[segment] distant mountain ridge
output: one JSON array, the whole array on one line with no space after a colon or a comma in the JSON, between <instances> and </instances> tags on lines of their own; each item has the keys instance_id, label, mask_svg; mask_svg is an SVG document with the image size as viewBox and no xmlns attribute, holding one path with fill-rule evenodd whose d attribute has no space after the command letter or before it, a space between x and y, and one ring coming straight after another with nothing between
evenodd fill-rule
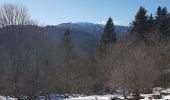
<instances>
[{"instance_id":1,"label":"distant mountain ridge","mask_svg":"<svg viewBox=\"0 0 170 100\"><path fill-rule=\"evenodd\" d=\"M83 50L88 51L93 51L98 46L100 38L103 33L105 25L99 24L90 23L86 22L79 22L77 23L63 23L58 25L48 26L44 27L48 30L49 33L53 35L57 38L59 38L56 40L59 40L63 35L66 29L69 29L70 30L73 37ZM115 29L117 33L117 37L119 37L126 33L127 32L129 28L126 26L117 26L116 24Z\"/></svg>"},{"instance_id":2,"label":"distant mountain ridge","mask_svg":"<svg viewBox=\"0 0 170 100\"><path fill-rule=\"evenodd\" d=\"M70 22L68 23L64 23L57 25L56 26L56 27L65 28L72 29L81 30L89 33L95 36L99 36L100 37L104 30L105 25L101 24L98 24L86 22L80 22L74 23ZM115 25L115 29L117 33L117 36L121 36L122 34L127 32L129 28L126 26Z\"/></svg>"}]
</instances>

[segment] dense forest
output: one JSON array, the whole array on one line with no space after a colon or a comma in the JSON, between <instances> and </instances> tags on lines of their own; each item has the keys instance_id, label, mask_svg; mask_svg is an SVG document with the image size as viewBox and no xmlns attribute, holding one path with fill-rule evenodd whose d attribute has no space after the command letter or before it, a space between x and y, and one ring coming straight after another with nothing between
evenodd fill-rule
<instances>
[{"instance_id":1,"label":"dense forest","mask_svg":"<svg viewBox=\"0 0 170 100\"><path fill-rule=\"evenodd\" d=\"M14 4L7 3L0 6L0 95L11 95L16 97L22 95L30 96L31 100L35 100L35 96L42 94L56 93L61 94L84 94L89 95L98 93L102 91L108 92L117 89L122 89L124 94L124 98L128 98L126 96L127 92L133 93L134 98L138 99L141 93L150 93L153 87L170 87L170 14L166 7L158 7L155 14L148 14L147 10L143 7L140 7L133 20L130 24L127 32L117 38L117 33L115 30L115 26L111 17L109 18L100 38L95 40L98 43L92 46L93 38L80 44L73 36L75 31L69 29L65 29L63 33L60 37L55 36L49 32L50 26L43 26L36 21L31 19L26 8L22 6ZM80 31L76 31L78 35L82 31ZM82 47L89 48L94 48L89 50Z\"/></svg>"}]
</instances>

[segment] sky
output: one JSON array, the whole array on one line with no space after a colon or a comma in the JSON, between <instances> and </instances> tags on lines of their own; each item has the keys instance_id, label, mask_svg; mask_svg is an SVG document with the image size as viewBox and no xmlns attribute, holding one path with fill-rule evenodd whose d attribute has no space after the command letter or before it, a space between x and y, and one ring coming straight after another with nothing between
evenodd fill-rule
<instances>
[{"instance_id":1,"label":"sky","mask_svg":"<svg viewBox=\"0 0 170 100\"><path fill-rule=\"evenodd\" d=\"M37 20L41 23L47 25L56 25L61 23L74 22L89 22L94 23L105 24L105 23L110 16L114 20L114 24L128 26L130 22L134 19L134 17L140 6L144 7L148 10L148 14L153 13L154 15L158 6L167 7L170 11L170 0L0 0L0 4L7 3L11 3L20 4L26 7L29 11L30 17Z\"/></svg>"}]
</instances>

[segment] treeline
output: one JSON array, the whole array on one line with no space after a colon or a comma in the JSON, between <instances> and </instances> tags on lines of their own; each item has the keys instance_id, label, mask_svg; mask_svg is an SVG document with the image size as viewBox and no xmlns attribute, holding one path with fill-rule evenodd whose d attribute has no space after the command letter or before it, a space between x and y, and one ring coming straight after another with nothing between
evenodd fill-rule
<instances>
[{"instance_id":1,"label":"treeline","mask_svg":"<svg viewBox=\"0 0 170 100\"><path fill-rule=\"evenodd\" d=\"M91 66L92 66L90 54L87 54L81 50L76 42L72 37L71 33L68 29L60 40L58 40L52 35L43 27L39 26L38 23L30 18L26 8L22 6L7 3L0 6L0 95L10 95L15 97L24 95L29 96L31 100L35 100L35 97L39 95L53 93L65 94L66 93L73 94L71 93L88 94L93 93L93 89L94 79L89 75L94 73L91 70Z\"/></svg>"},{"instance_id":2,"label":"treeline","mask_svg":"<svg viewBox=\"0 0 170 100\"><path fill-rule=\"evenodd\" d=\"M170 15L166 8L164 7L165 8L158 7L157 11L155 16L147 14L147 10L145 8L141 7L140 8L136 15L134 19L130 24L129 34L128 32L124 37L119 38L117 41L111 41L116 39L114 38L110 38L111 36L115 36L113 31L112 35L108 34L112 32L111 28L109 33L109 31L108 27L107 29L107 23L106 26L104 34L110 35L108 39L102 39L100 45L105 44L105 45L101 47L104 48L105 54L100 58L102 63L98 66L103 65L100 67L106 69L101 71L106 74L101 76L109 76L107 77L102 77L106 80L104 84L107 87L112 87L113 89L117 88L121 88L122 89L124 94L124 98L126 98L127 93L133 93L135 100L138 100L140 97L140 93L151 93L153 88L157 86L164 87L168 87L170 83L170 74L169 70L170 68L169 63L170 39L169 35L170 33ZM99 54L104 53L103 51L99 52ZM108 71L109 72L105 73L107 69Z\"/></svg>"},{"instance_id":3,"label":"treeline","mask_svg":"<svg viewBox=\"0 0 170 100\"><path fill-rule=\"evenodd\" d=\"M31 100L35 100L35 97L42 94L48 94L52 93L65 94L65 93L72 94L93 94L102 91L108 92L111 90L122 89L125 97L129 93L133 93L135 100L138 99L141 93L151 92L152 88L157 86L168 87L170 82L170 42L169 36L170 32L170 15L166 8L158 7L157 11L155 16L147 14L147 10L141 6L130 26L130 31L123 36L117 39L113 21L109 18L98 46L94 52L89 53L82 51L78 44L72 36L72 33L69 29L65 31L61 39L58 40L48 32L45 28L40 26L37 22L31 19L25 7L12 4L4 4L0 6L0 95L12 95L16 97L18 96L25 95L29 96Z\"/></svg>"}]
</instances>

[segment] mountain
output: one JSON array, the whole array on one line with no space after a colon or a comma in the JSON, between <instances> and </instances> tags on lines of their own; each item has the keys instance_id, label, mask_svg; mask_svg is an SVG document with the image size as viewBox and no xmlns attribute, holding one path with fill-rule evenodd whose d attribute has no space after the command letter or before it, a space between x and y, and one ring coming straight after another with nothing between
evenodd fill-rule
<instances>
[{"instance_id":1,"label":"mountain","mask_svg":"<svg viewBox=\"0 0 170 100\"><path fill-rule=\"evenodd\" d=\"M97 24L85 22L71 23L72 22L68 23L64 23L57 25L57 27L70 29L79 30L86 32L93 35L93 36L97 36L95 37L100 38L102 33L103 33L105 25L101 24ZM115 25L115 29L117 33L117 35L118 37L122 35L128 31L128 27L127 26L123 26Z\"/></svg>"},{"instance_id":2,"label":"mountain","mask_svg":"<svg viewBox=\"0 0 170 100\"><path fill-rule=\"evenodd\" d=\"M88 51L92 51L97 47L102 34L104 30L104 25L100 24L89 23L85 22L80 22L76 23L63 23L58 25L52 26L48 26L44 27L48 30L49 33L53 35L57 38L59 38L56 40L59 40L63 35L66 29L69 29L70 30L73 37L83 50ZM116 31L117 33L117 37L119 37L123 35L124 33L128 31L128 27L126 26L115 26Z\"/></svg>"},{"instance_id":3,"label":"mountain","mask_svg":"<svg viewBox=\"0 0 170 100\"><path fill-rule=\"evenodd\" d=\"M94 36L86 32L79 30L74 29L70 29L71 34L75 41L80 47L83 51L88 51L86 52L92 51L97 47L98 43L98 39ZM49 33L53 35L55 38L56 36L56 40L60 40L64 33L67 28L60 27L54 26L47 26L45 27L48 32Z\"/></svg>"}]
</instances>

